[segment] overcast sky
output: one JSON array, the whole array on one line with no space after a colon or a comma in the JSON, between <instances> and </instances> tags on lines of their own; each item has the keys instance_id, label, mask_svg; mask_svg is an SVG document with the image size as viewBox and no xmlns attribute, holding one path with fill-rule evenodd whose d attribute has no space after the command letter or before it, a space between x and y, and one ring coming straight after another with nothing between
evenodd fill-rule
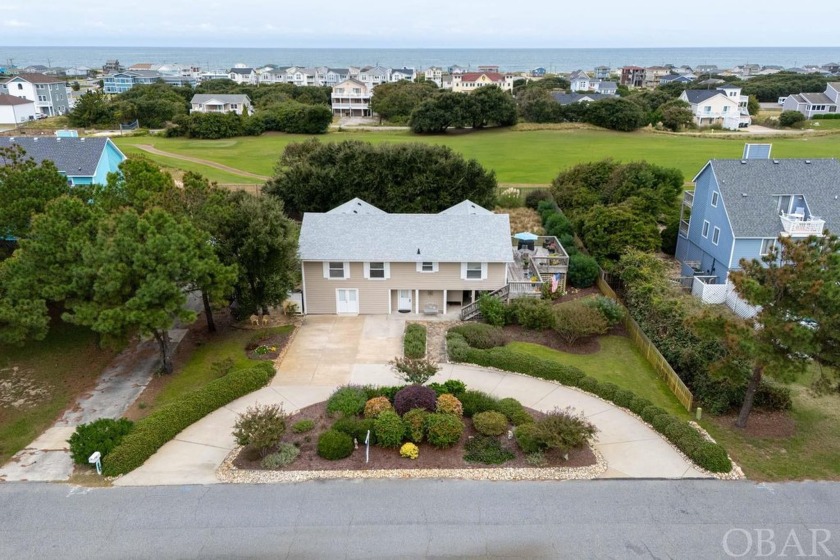
<instances>
[{"instance_id":1,"label":"overcast sky","mask_svg":"<svg viewBox=\"0 0 840 560\"><path fill-rule=\"evenodd\" d=\"M577 2L556 0L262 0L208 1L161 0L0 0L0 44L12 46L206 46L229 47L543 47L547 48L610 47L840 46L840 32L837 27L840 5L836 0L810 0L805 13L789 9L794 4L773 0L764 3L741 0L706 0L702 2L603 0Z\"/></svg>"}]
</instances>

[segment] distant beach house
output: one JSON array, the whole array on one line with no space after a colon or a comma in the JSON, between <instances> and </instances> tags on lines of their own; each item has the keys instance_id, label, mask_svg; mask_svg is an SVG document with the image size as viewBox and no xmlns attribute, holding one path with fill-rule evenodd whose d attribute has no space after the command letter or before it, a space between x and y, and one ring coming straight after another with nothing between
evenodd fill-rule
<instances>
[{"instance_id":1,"label":"distant beach house","mask_svg":"<svg viewBox=\"0 0 840 560\"><path fill-rule=\"evenodd\" d=\"M24 123L36 119L36 111L34 102L25 98L4 94L0 94L0 124L7 125Z\"/></svg>"},{"instance_id":2,"label":"distant beach house","mask_svg":"<svg viewBox=\"0 0 840 560\"><path fill-rule=\"evenodd\" d=\"M786 97L783 102L783 111L797 111L801 113L808 119L821 114L835 114L840 112L840 82L831 82L826 85L826 92L792 94Z\"/></svg>"},{"instance_id":3,"label":"distant beach house","mask_svg":"<svg viewBox=\"0 0 840 560\"><path fill-rule=\"evenodd\" d=\"M481 87L494 85L499 87L504 91L512 91L513 87L513 76L509 74L502 74L494 72L467 72L459 74L452 73L452 90L456 92L469 92Z\"/></svg>"},{"instance_id":4,"label":"distant beach house","mask_svg":"<svg viewBox=\"0 0 840 560\"><path fill-rule=\"evenodd\" d=\"M351 117L356 116L371 116L370 102L373 88L366 83L356 79L350 78L333 86L331 96L331 106L334 115Z\"/></svg>"},{"instance_id":5,"label":"distant beach house","mask_svg":"<svg viewBox=\"0 0 840 560\"><path fill-rule=\"evenodd\" d=\"M251 101L247 95L241 94L195 94L191 100L191 112L196 113L235 113L241 115L247 108L249 115L252 112Z\"/></svg>"},{"instance_id":6,"label":"distant beach house","mask_svg":"<svg viewBox=\"0 0 840 560\"><path fill-rule=\"evenodd\" d=\"M258 84L258 78L257 74L253 68L245 67L235 67L228 70L229 79L239 84Z\"/></svg>"},{"instance_id":7,"label":"distant beach house","mask_svg":"<svg viewBox=\"0 0 840 560\"><path fill-rule=\"evenodd\" d=\"M38 73L23 73L4 79L0 78L0 94L4 94L27 99L35 104L35 109L38 114L46 117L66 114L69 109L66 82L57 78Z\"/></svg>"},{"instance_id":8,"label":"distant beach house","mask_svg":"<svg viewBox=\"0 0 840 560\"><path fill-rule=\"evenodd\" d=\"M748 126L752 122L748 110L748 96L741 96L741 88L730 86L723 86L713 90L686 90L682 92L679 98L691 106L695 124L699 126L708 126L719 125L726 130L736 130Z\"/></svg>"},{"instance_id":9,"label":"distant beach house","mask_svg":"<svg viewBox=\"0 0 840 560\"><path fill-rule=\"evenodd\" d=\"M70 185L106 184L108 173L119 172L119 165L127 158L109 138L95 137L80 138L66 137L41 137L0 137L0 147L6 148L16 145L23 148L27 156L39 163L46 160L52 161L61 173L66 176Z\"/></svg>"}]
</instances>

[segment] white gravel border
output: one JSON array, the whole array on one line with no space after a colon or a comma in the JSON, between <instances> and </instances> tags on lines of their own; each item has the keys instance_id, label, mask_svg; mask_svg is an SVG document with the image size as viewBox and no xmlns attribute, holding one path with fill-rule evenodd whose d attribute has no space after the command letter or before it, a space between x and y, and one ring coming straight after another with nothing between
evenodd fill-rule
<instances>
[{"instance_id":1,"label":"white gravel border","mask_svg":"<svg viewBox=\"0 0 840 560\"><path fill-rule=\"evenodd\" d=\"M362 470L316 470L304 471L282 470L240 470L232 464L242 447L237 447L231 451L217 470L216 475L219 480L226 483L294 483L315 480L342 479L448 479L498 481L541 480L588 480L596 478L606 471L607 465L602 455L594 447L592 450L596 458L596 464L590 466L570 468L557 467L535 468L507 468L443 469L384 469Z\"/></svg>"}]
</instances>

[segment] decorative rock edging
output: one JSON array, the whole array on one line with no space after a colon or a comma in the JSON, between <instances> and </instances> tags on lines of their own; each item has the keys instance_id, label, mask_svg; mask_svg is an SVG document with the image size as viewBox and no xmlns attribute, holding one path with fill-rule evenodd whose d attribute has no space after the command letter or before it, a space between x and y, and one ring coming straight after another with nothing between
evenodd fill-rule
<instances>
[{"instance_id":1,"label":"decorative rock edging","mask_svg":"<svg viewBox=\"0 0 840 560\"><path fill-rule=\"evenodd\" d=\"M221 482L230 483L294 483L315 480L344 479L380 479L387 478L410 479L455 479L501 481L534 480L588 480L596 478L606 471L607 464L600 452L596 449L592 449L597 461L592 466L569 468L557 467L535 468L502 468L450 469L391 469L353 470L284 471L276 470L242 470L235 467L233 463L241 448L237 447L231 451L217 470L216 475Z\"/></svg>"},{"instance_id":2,"label":"decorative rock edging","mask_svg":"<svg viewBox=\"0 0 840 560\"><path fill-rule=\"evenodd\" d=\"M729 457L733 467L728 473L714 473L706 470L699 466L654 427L632 411L604 398L571 385L565 385L554 380L544 379L519 372L504 370L488 366L481 366L467 362L450 362L477 368L492 370L502 373L516 375L532 379L536 379L563 387L567 389L573 390L599 400L621 410L629 415L634 417L647 426L682 457L697 469L708 476L722 480L734 480L747 479L740 467ZM713 443L717 442L701 427L693 421L689 421L689 424L699 431L704 438Z\"/></svg>"}]
</instances>

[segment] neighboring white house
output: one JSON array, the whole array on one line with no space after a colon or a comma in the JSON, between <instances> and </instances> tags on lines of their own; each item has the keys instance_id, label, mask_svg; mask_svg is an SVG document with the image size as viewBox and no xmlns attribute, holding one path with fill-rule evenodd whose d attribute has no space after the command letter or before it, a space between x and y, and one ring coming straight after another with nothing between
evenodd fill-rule
<instances>
[{"instance_id":1,"label":"neighboring white house","mask_svg":"<svg viewBox=\"0 0 840 560\"><path fill-rule=\"evenodd\" d=\"M331 96L331 104L334 115L343 116L371 116L370 103L373 88L367 84L357 79L349 78L333 86Z\"/></svg>"},{"instance_id":2,"label":"neighboring white house","mask_svg":"<svg viewBox=\"0 0 840 560\"><path fill-rule=\"evenodd\" d=\"M442 87L442 80L443 70L439 67L432 66L426 69L424 73L425 78L427 81L431 81L438 85L438 87Z\"/></svg>"},{"instance_id":3,"label":"neighboring white house","mask_svg":"<svg viewBox=\"0 0 840 560\"><path fill-rule=\"evenodd\" d=\"M499 73L491 72L467 72L458 74L452 73L452 90L456 92L469 92L481 87L495 85L499 87L504 91L512 91L513 87L513 76L508 74L504 75Z\"/></svg>"},{"instance_id":4,"label":"neighboring white house","mask_svg":"<svg viewBox=\"0 0 840 560\"><path fill-rule=\"evenodd\" d=\"M391 82L403 81L404 80L413 81L416 76L416 71L412 68L396 68L392 69L391 68L390 79Z\"/></svg>"},{"instance_id":5,"label":"neighboring white house","mask_svg":"<svg viewBox=\"0 0 840 560\"><path fill-rule=\"evenodd\" d=\"M251 115L252 110L251 105L251 101L247 95L241 94L195 94L191 101L191 112L200 113L235 113L241 115L246 108Z\"/></svg>"},{"instance_id":6,"label":"neighboring white house","mask_svg":"<svg viewBox=\"0 0 840 560\"><path fill-rule=\"evenodd\" d=\"M35 119L36 115L35 102L27 99L6 94L0 94L0 125L18 124L27 122Z\"/></svg>"},{"instance_id":7,"label":"neighboring white house","mask_svg":"<svg viewBox=\"0 0 840 560\"><path fill-rule=\"evenodd\" d=\"M714 90L686 90L680 95L680 99L690 104L694 118L694 122L699 126L706 126L719 125L728 130L735 130L748 126L751 122L747 107L748 96L742 96L740 87L725 86Z\"/></svg>"},{"instance_id":8,"label":"neighboring white house","mask_svg":"<svg viewBox=\"0 0 840 560\"><path fill-rule=\"evenodd\" d=\"M258 76L256 72L253 68L243 67L234 67L229 70L228 75L229 79L230 79L238 84L258 84Z\"/></svg>"},{"instance_id":9,"label":"neighboring white house","mask_svg":"<svg viewBox=\"0 0 840 560\"><path fill-rule=\"evenodd\" d=\"M789 95L783 102L781 97L779 102L783 104L783 111L797 111L801 113L808 119L812 119L815 115L836 113L840 112L840 82L831 82L826 85L826 89L824 93L802 93Z\"/></svg>"},{"instance_id":10,"label":"neighboring white house","mask_svg":"<svg viewBox=\"0 0 840 560\"><path fill-rule=\"evenodd\" d=\"M571 91L575 92L582 91L589 91L592 89L593 81L587 73L580 70L572 72L569 77Z\"/></svg>"},{"instance_id":11,"label":"neighboring white house","mask_svg":"<svg viewBox=\"0 0 840 560\"><path fill-rule=\"evenodd\" d=\"M44 116L53 116L66 114L69 109L69 102L67 98L66 82L55 77L37 73L24 73L6 78L0 78L0 94L6 94L26 99L34 102L37 113Z\"/></svg>"},{"instance_id":12,"label":"neighboring white house","mask_svg":"<svg viewBox=\"0 0 840 560\"><path fill-rule=\"evenodd\" d=\"M384 83L389 82L391 77L391 70L392 69L380 66L373 67L366 67L361 69L357 79L362 82L368 85L371 89L377 85Z\"/></svg>"}]
</instances>

